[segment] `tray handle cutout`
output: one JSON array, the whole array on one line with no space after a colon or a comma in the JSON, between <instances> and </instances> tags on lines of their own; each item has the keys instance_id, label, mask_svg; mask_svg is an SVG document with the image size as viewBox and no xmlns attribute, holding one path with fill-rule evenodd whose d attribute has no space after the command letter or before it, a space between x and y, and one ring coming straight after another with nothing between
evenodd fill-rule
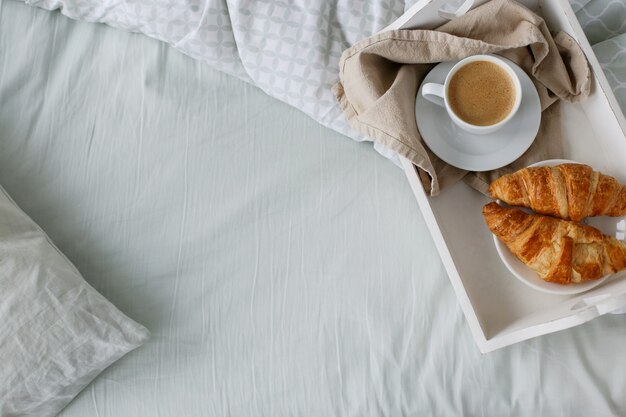
<instances>
[{"instance_id":1,"label":"tray handle cutout","mask_svg":"<svg viewBox=\"0 0 626 417\"><path fill-rule=\"evenodd\" d=\"M624 307L626 304L626 294L621 294L617 296L613 296L609 294L602 294L600 295L584 298L575 303L571 308L572 311L580 311L586 309L595 309L597 316L605 314Z\"/></svg>"},{"instance_id":2,"label":"tray handle cutout","mask_svg":"<svg viewBox=\"0 0 626 417\"><path fill-rule=\"evenodd\" d=\"M445 19L450 20L456 17L462 16L470 10L474 4L475 0L457 0L445 3L439 8L438 13L440 17Z\"/></svg>"}]
</instances>

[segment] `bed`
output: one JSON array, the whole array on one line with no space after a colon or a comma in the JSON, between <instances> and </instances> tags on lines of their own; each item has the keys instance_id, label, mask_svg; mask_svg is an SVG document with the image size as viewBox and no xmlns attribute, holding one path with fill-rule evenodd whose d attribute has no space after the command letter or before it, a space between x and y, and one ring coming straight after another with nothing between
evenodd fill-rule
<instances>
[{"instance_id":1,"label":"bed","mask_svg":"<svg viewBox=\"0 0 626 417\"><path fill-rule=\"evenodd\" d=\"M264 94L251 84L216 71L152 38L75 20L9 0L0 0L0 183L79 269L87 281L131 318L146 326L153 334L149 342L108 368L59 415L64 417L83 416L199 416L528 415L609 416L626 414L625 316L608 315L576 328L531 340L485 355L479 354L402 171L363 143L356 143L318 123L300 111ZM618 52L609 63L619 69ZM623 42L617 34L609 42ZM612 81L620 89L619 76Z\"/></svg>"}]
</instances>

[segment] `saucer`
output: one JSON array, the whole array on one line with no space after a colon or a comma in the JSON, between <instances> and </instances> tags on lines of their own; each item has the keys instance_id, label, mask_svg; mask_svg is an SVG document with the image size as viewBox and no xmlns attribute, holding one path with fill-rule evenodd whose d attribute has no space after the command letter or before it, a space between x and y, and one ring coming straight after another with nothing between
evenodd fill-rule
<instances>
[{"instance_id":1,"label":"saucer","mask_svg":"<svg viewBox=\"0 0 626 417\"><path fill-rule=\"evenodd\" d=\"M470 171L486 171L496 169L509 164L521 156L530 146L533 142L539 129L541 118L541 108L538 94L532 82L526 73L515 64L504 58L498 57L508 62L520 79L522 90L522 102L515 116L504 126L496 132L485 135L477 135L466 132L452 122L445 109L425 99L421 94L421 86L418 92L415 107L417 126L424 141L433 153L450 165ZM443 84L448 73L459 60L441 63L431 70L425 78L422 85L433 82Z\"/></svg>"},{"instance_id":2,"label":"saucer","mask_svg":"<svg viewBox=\"0 0 626 417\"><path fill-rule=\"evenodd\" d=\"M606 281L611 275L606 276L596 280L586 281L578 284L562 285L545 281L535 272L523 263L512 254L506 245L493 235L495 246L499 256L505 265L514 276L525 284L539 291L552 294L561 295L572 295L588 291ZM614 217L601 216L584 219L582 223L595 227L605 234L614 237L619 240L626 240L626 216ZM558 159L537 162L528 167L553 166L565 163L578 163L574 161ZM516 207L528 213L533 213L533 211L525 208ZM499 201L496 201L501 205L509 207L509 206Z\"/></svg>"}]
</instances>

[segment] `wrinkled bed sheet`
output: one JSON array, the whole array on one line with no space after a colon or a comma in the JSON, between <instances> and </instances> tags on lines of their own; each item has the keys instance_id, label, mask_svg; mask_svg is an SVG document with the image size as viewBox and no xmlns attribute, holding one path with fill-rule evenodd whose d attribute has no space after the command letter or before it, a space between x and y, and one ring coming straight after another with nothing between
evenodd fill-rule
<instances>
[{"instance_id":1,"label":"wrinkled bed sheet","mask_svg":"<svg viewBox=\"0 0 626 417\"><path fill-rule=\"evenodd\" d=\"M86 280L129 316L150 328L153 339L105 371L60 415L64 417L354 416L413 415L617 416L626 414L626 324L624 316L605 316L576 328L527 341L486 355L479 354L403 173L364 144L354 143L248 84L216 71L148 37L81 22L8 0L0 0L0 183L79 268Z\"/></svg>"}]
</instances>

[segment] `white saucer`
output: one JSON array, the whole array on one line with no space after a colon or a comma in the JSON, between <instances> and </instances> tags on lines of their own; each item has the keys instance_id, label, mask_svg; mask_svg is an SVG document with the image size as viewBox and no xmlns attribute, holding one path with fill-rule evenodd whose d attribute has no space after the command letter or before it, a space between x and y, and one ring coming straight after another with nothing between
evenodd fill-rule
<instances>
[{"instance_id":1,"label":"white saucer","mask_svg":"<svg viewBox=\"0 0 626 417\"><path fill-rule=\"evenodd\" d=\"M497 252L505 265L515 277L525 284L539 291L552 294L563 295L569 295L576 294L588 291L606 281L611 275L596 280L588 281L578 284L562 285L545 281L535 272L523 263L512 254L506 245L493 234L493 237ZM621 240L626 240L626 216L614 217L601 216L599 217L587 218L582 222L598 229L603 233ZM556 159L538 162L528 167L547 166L552 166L564 163L577 163L573 161ZM533 213L531 210L524 208L518 208L528 213ZM500 205L507 206L499 201L498 201Z\"/></svg>"},{"instance_id":2,"label":"white saucer","mask_svg":"<svg viewBox=\"0 0 626 417\"><path fill-rule=\"evenodd\" d=\"M515 72L520 78L522 89L522 101L517 113L509 123L496 132L486 135L475 135L464 131L452 122L445 109L423 98L421 94L421 86L417 95L415 108L417 125L425 143L439 158L453 166L471 171L486 171L496 169L509 164L521 156L530 146L536 137L541 119L541 108L538 94L532 82L523 70L509 60L499 57L509 63ZM433 82L443 84L447 74L458 61L440 63L428 73L422 84Z\"/></svg>"}]
</instances>

